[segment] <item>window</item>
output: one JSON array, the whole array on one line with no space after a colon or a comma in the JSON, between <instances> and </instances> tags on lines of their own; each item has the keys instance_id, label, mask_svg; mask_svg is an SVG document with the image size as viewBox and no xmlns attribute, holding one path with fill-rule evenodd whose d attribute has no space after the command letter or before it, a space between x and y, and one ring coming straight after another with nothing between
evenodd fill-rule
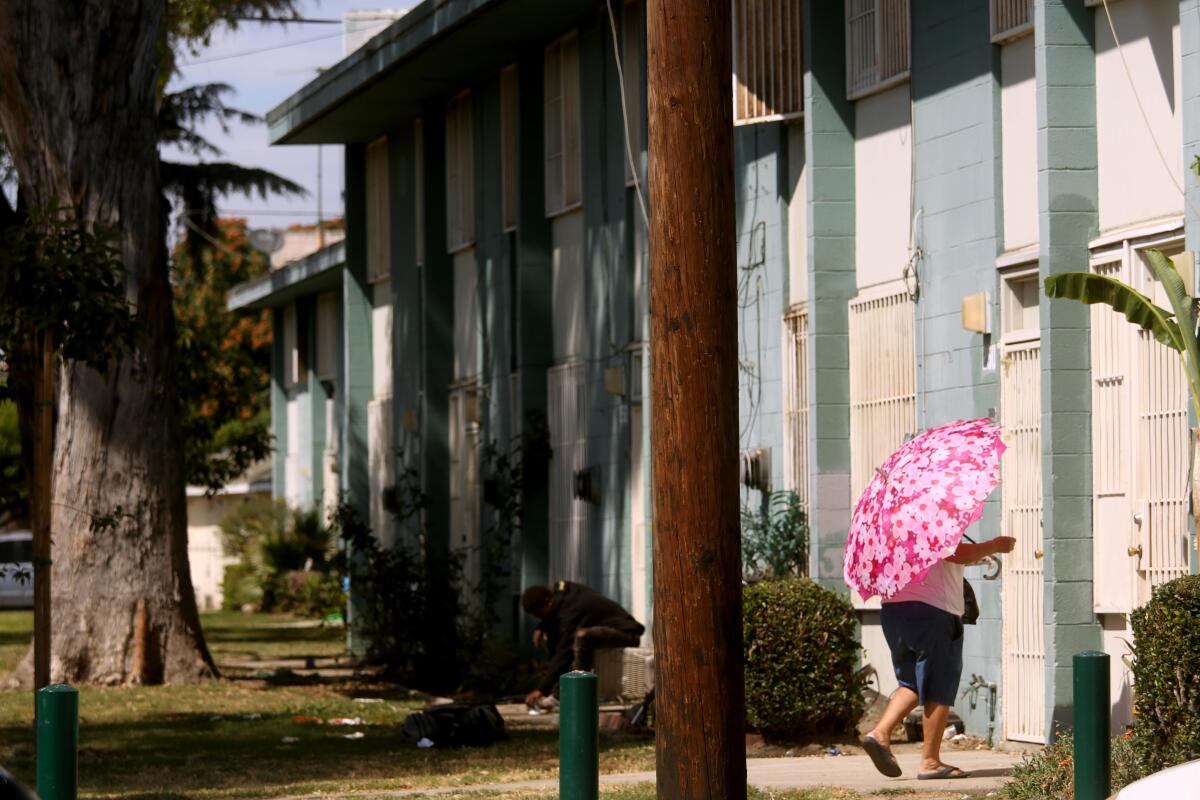
<instances>
[{"instance_id":1,"label":"window","mask_svg":"<svg viewBox=\"0 0 1200 800\"><path fill-rule=\"evenodd\" d=\"M881 463L904 442L905 436L917 432L915 357L915 305L906 289L892 285L851 300L849 310L851 476L852 501L856 501Z\"/></svg>"},{"instance_id":2,"label":"window","mask_svg":"<svg viewBox=\"0 0 1200 800\"><path fill-rule=\"evenodd\" d=\"M424 176L423 122L419 119L414 122L414 194L415 260L417 265L423 265L425 261L425 243Z\"/></svg>"},{"instance_id":3,"label":"window","mask_svg":"<svg viewBox=\"0 0 1200 800\"><path fill-rule=\"evenodd\" d=\"M285 388L292 388L307 381L308 376L307 327L304 316L295 304L285 307L283 318L282 345L285 374Z\"/></svg>"},{"instance_id":4,"label":"window","mask_svg":"<svg viewBox=\"0 0 1200 800\"><path fill-rule=\"evenodd\" d=\"M319 295L317 305L317 339L316 372L317 378L321 380L335 380L336 376L339 324L338 305L340 297L335 291Z\"/></svg>"},{"instance_id":5,"label":"window","mask_svg":"<svg viewBox=\"0 0 1200 800\"><path fill-rule=\"evenodd\" d=\"M909 13L909 0L847 0L846 7L847 94L852 100L908 79L910 60Z\"/></svg>"},{"instance_id":6,"label":"window","mask_svg":"<svg viewBox=\"0 0 1200 800\"><path fill-rule=\"evenodd\" d=\"M1035 266L1032 271L1027 270L1003 280L1003 292L1001 304L1002 326L1003 343L1009 344L1032 340L1040 338L1040 321L1039 314L1040 286L1038 273Z\"/></svg>"},{"instance_id":7,"label":"window","mask_svg":"<svg viewBox=\"0 0 1200 800\"><path fill-rule=\"evenodd\" d=\"M628 154L624 157L625 164L626 186L634 185L639 181L641 157L644 148L643 131L643 116L644 102L642 89L643 85L642 41L643 18L641 0L631 0L625 3L622 18L622 59L623 83L627 120L626 137L633 160L632 165Z\"/></svg>"},{"instance_id":8,"label":"window","mask_svg":"<svg viewBox=\"0 0 1200 800\"><path fill-rule=\"evenodd\" d=\"M554 216L581 204L581 148L578 41L573 32L545 50L544 91L545 202L546 216Z\"/></svg>"},{"instance_id":9,"label":"window","mask_svg":"<svg viewBox=\"0 0 1200 800\"><path fill-rule=\"evenodd\" d=\"M503 216L504 228L507 232L516 228L518 219L519 111L518 76L516 66L510 66L501 71L501 132L503 165L502 169L503 189Z\"/></svg>"},{"instance_id":10,"label":"window","mask_svg":"<svg viewBox=\"0 0 1200 800\"><path fill-rule=\"evenodd\" d=\"M802 4L791 0L734 0L734 108L735 124L785 119L801 115L803 111Z\"/></svg>"},{"instance_id":11,"label":"window","mask_svg":"<svg viewBox=\"0 0 1200 800\"><path fill-rule=\"evenodd\" d=\"M472 104L470 91L463 91L448 104L446 114L446 155L447 250L454 252L472 244L474 240L474 200Z\"/></svg>"},{"instance_id":12,"label":"window","mask_svg":"<svg viewBox=\"0 0 1200 800\"><path fill-rule=\"evenodd\" d=\"M366 174L365 178L367 245L367 275L369 283L386 279L390 273L390 240L388 183L388 142L386 138L381 138L368 145L366 153Z\"/></svg>"},{"instance_id":13,"label":"window","mask_svg":"<svg viewBox=\"0 0 1200 800\"><path fill-rule=\"evenodd\" d=\"M991 42L996 43L1003 43L1031 33L1033 29L1032 16L1033 0L990 0L990 10Z\"/></svg>"}]
</instances>

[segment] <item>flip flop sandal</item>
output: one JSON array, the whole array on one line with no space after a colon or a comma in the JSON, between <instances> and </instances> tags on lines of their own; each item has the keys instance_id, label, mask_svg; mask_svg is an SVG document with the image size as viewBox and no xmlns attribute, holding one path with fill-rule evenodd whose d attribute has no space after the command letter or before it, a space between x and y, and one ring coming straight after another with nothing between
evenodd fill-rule
<instances>
[{"instance_id":1,"label":"flip flop sandal","mask_svg":"<svg viewBox=\"0 0 1200 800\"><path fill-rule=\"evenodd\" d=\"M896 759L889 749L872 736L867 736L862 739L861 745L869 756L877 770L886 777L896 778L901 776L902 771Z\"/></svg>"},{"instance_id":2,"label":"flip flop sandal","mask_svg":"<svg viewBox=\"0 0 1200 800\"><path fill-rule=\"evenodd\" d=\"M964 771L957 767L948 765L934 772L924 773L919 773L917 777L920 780L957 779L961 779L970 777L970 773Z\"/></svg>"}]
</instances>

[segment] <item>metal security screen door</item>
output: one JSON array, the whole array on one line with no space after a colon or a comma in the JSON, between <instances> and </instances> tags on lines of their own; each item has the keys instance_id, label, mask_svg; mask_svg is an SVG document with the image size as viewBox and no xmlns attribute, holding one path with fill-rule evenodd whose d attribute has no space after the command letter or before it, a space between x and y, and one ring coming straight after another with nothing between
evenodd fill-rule
<instances>
[{"instance_id":1,"label":"metal security screen door","mask_svg":"<svg viewBox=\"0 0 1200 800\"><path fill-rule=\"evenodd\" d=\"M548 370L549 422L552 451L550 482L550 535L549 540L550 580L562 579L581 582L585 579L584 547L587 518L587 502L574 496L574 475L586 467L586 440L587 430L585 364L574 363Z\"/></svg>"},{"instance_id":2,"label":"metal security screen door","mask_svg":"<svg viewBox=\"0 0 1200 800\"><path fill-rule=\"evenodd\" d=\"M1156 586L1187 573L1187 395L1185 375L1177 354L1108 309L1093 309L1093 426L1095 511L1094 551L1096 611L1123 613L1147 601ZM1093 271L1124 279L1162 306L1170 305L1152 274L1141 248L1127 242L1093 261ZM1167 249L1174 241L1146 243Z\"/></svg>"},{"instance_id":3,"label":"metal security screen door","mask_svg":"<svg viewBox=\"0 0 1200 800\"><path fill-rule=\"evenodd\" d=\"M807 347L808 316L806 309L801 308L788 313L784 319L784 361L783 365L784 397L784 448L786 456L784 467L785 486L795 492L807 514L809 508L808 485L808 370Z\"/></svg>"},{"instance_id":4,"label":"metal security screen door","mask_svg":"<svg viewBox=\"0 0 1200 800\"><path fill-rule=\"evenodd\" d=\"M1002 460L1002 488L1003 534L1017 538L1015 550L1004 559L1002 594L1004 735L1008 740L1045 743L1045 667L1043 614L1042 489L1040 418L1040 342L1034 341L1005 346L1001 373L1002 419L1006 452Z\"/></svg>"},{"instance_id":5,"label":"metal security screen door","mask_svg":"<svg viewBox=\"0 0 1200 800\"><path fill-rule=\"evenodd\" d=\"M451 389L449 398L450 426L450 482L451 528L453 545L463 556L464 578L468 587L478 586L481 574L478 461L479 463L479 405L477 388L473 383Z\"/></svg>"}]
</instances>

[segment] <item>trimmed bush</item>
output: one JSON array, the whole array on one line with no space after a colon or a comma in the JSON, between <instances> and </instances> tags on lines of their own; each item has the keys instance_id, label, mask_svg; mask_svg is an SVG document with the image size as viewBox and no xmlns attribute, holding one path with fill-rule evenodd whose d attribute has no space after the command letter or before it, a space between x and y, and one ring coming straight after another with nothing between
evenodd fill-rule
<instances>
[{"instance_id":1,"label":"trimmed bush","mask_svg":"<svg viewBox=\"0 0 1200 800\"><path fill-rule=\"evenodd\" d=\"M1073 737L1069 731L1063 731L1054 742L1040 751L1027 755L1021 763L1014 768L1011 780L999 791L1002 800L1074 800L1074 786ZM1130 735L1125 735L1111 741L1111 787L1114 792L1151 773Z\"/></svg>"},{"instance_id":2,"label":"trimmed bush","mask_svg":"<svg viewBox=\"0 0 1200 800\"><path fill-rule=\"evenodd\" d=\"M1136 724L1133 741L1155 772L1200 757L1200 576L1192 575L1174 580L1159 587L1149 602L1134 611L1132 618L1136 656L1134 666Z\"/></svg>"},{"instance_id":3,"label":"trimmed bush","mask_svg":"<svg viewBox=\"0 0 1200 800\"><path fill-rule=\"evenodd\" d=\"M745 684L748 726L774 738L795 738L818 734L839 734L852 730L864 710L864 678L857 673L860 645L856 637L856 617L849 601L807 579L766 580L747 587L744 593Z\"/></svg>"}]
</instances>

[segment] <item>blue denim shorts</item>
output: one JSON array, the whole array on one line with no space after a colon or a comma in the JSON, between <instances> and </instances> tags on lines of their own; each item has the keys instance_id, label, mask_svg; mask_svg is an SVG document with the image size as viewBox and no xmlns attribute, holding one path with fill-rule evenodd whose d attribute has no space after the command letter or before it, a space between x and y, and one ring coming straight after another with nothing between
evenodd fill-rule
<instances>
[{"instance_id":1,"label":"blue denim shorts","mask_svg":"<svg viewBox=\"0 0 1200 800\"><path fill-rule=\"evenodd\" d=\"M890 650L895 674L900 685L917 693L923 706L928 701L949 706L954 705L962 670L963 635L964 630L961 618L946 611L921 602L884 603L881 612L882 629Z\"/></svg>"}]
</instances>

